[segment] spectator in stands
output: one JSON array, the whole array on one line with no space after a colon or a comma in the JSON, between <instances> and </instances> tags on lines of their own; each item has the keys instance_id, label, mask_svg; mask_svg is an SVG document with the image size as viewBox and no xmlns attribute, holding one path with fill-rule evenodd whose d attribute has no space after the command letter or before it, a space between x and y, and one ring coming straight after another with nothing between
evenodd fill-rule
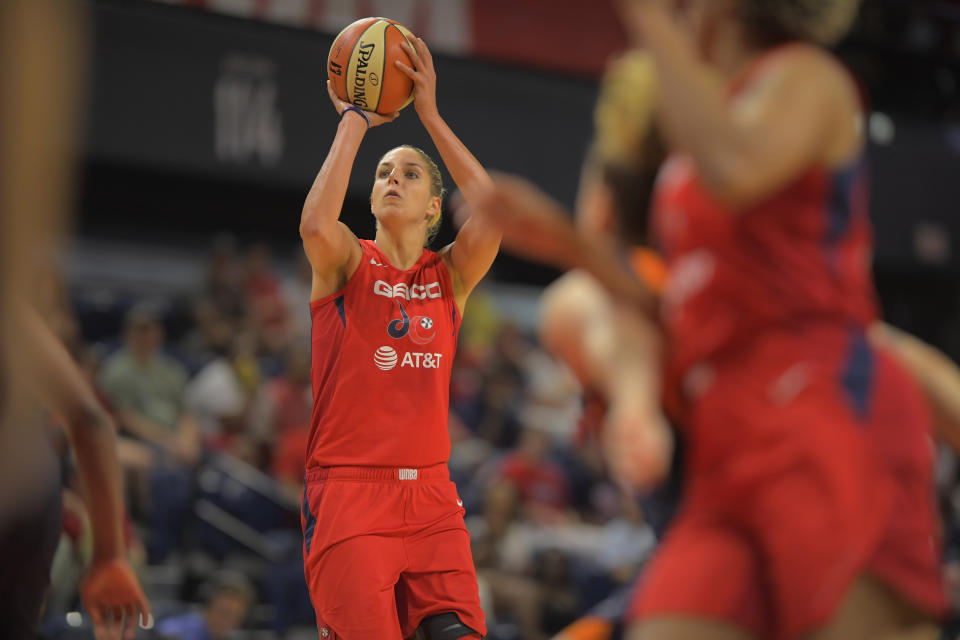
<instances>
[{"instance_id":1,"label":"spectator in stands","mask_svg":"<svg viewBox=\"0 0 960 640\"><path fill-rule=\"evenodd\" d=\"M240 332L234 336L227 354L215 359L202 368L187 386L184 396L187 408L196 417L205 447L209 450L229 453L257 466L256 448L249 427L251 409L260 391L261 376L256 357L256 337L250 332Z\"/></svg>"},{"instance_id":2,"label":"spectator in stands","mask_svg":"<svg viewBox=\"0 0 960 640\"><path fill-rule=\"evenodd\" d=\"M280 280L272 267L270 249L266 244L258 243L251 246L248 252L245 268L244 293L250 321L259 338L261 347L271 354L281 353L287 342L289 334L289 320Z\"/></svg>"},{"instance_id":3,"label":"spectator in stands","mask_svg":"<svg viewBox=\"0 0 960 640\"><path fill-rule=\"evenodd\" d=\"M310 382L310 353L304 345L295 344L286 349L283 370L279 376L268 381L253 413L253 429L265 440L273 440L292 429L309 428L313 400Z\"/></svg>"},{"instance_id":4,"label":"spectator in stands","mask_svg":"<svg viewBox=\"0 0 960 640\"><path fill-rule=\"evenodd\" d=\"M224 574L219 580L202 611L187 613L166 619L160 622L157 629L159 635L168 640L225 640L242 627L247 615L255 600L255 591L246 578L239 574Z\"/></svg>"},{"instance_id":5,"label":"spectator in stands","mask_svg":"<svg viewBox=\"0 0 960 640\"><path fill-rule=\"evenodd\" d=\"M308 351L301 345L294 344L287 348L283 373L266 384L252 411L251 420L251 431L254 437L272 452L270 464L272 475L284 486L298 495L302 487L304 461L306 457L309 435L310 419L313 399L310 383L310 363Z\"/></svg>"},{"instance_id":6,"label":"spectator in stands","mask_svg":"<svg viewBox=\"0 0 960 640\"><path fill-rule=\"evenodd\" d=\"M561 467L549 459L550 435L539 429L527 427L522 432L518 448L507 455L501 463L500 474L502 478L513 483L528 514L535 517L542 516L549 518L549 511L560 513L566 511L570 506L570 487Z\"/></svg>"},{"instance_id":7,"label":"spectator in stands","mask_svg":"<svg viewBox=\"0 0 960 640\"><path fill-rule=\"evenodd\" d=\"M118 421L123 429L173 459L186 465L196 464L200 454L200 440L195 418L184 410L184 394L188 376L184 367L162 352L164 335L158 312L149 305L141 304L133 307L127 314L125 324L125 346L111 356L103 363L99 383L102 391L117 414Z\"/></svg>"},{"instance_id":8,"label":"spectator in stands","mask_svg":"<svg viewBox=\"0 0 960 640\"><path fill-rule=\"evenodd\" d=\"M238 323L222 316L212 300L205 299L195 302L193 309L193 326L181 341L180 346L187 359L188 365L195 372L217 357L227 353L236 330Z\"/></svg>"},{"instance_id":9,"label":"spectator in stands","mask_svg":"<svg viewBox=\"0 0 960 640\"><path fill-rule=\"evenodd\" d=\"M310 297L312 282L312 268L305 255L301 254L298 260L294 276L283 283L282 292L287 315L289 320L289 344L296 345L305 351L310 340L311 330Z\"/></svg>"},{"instance_id":10,"label":"spectator in stands","mask_svg":"<svg viewBox=\"0 0 960 640\"><path fill-rule=\"evenodd\" d=\"M196 419L185 410L184 393L187 382L187 373L184 367L162 352L163 331L158 312L151 306L142 304L134 307L127 314L125 325L125 346L105 360L100 375L100 387L116 414L118 425L140 442L124 443L121 451L123 460L140 459L141 467L131 470L131 479L138 501L139 511L149 518L151 538L147 544L151 561L160 561L169 554L182 534L189 506L193 470L203 453ZM142 450L138 455L133 449Z\"/></svg>"},{"instance_id":11,"label":"spectator in stands","mask_svg":"<svg viewBox=\"0 0 960 640\"><path fill-rule=\"evenodd\" d=\"M218 316L230 322L239 322L246 314L247 310L245 304L242 283L242 271L236 256L235 240L230 235L222 235L215 238L208 265L206 280L199 296L199 300L211 302Z\"/></svg>"}]
</instances>

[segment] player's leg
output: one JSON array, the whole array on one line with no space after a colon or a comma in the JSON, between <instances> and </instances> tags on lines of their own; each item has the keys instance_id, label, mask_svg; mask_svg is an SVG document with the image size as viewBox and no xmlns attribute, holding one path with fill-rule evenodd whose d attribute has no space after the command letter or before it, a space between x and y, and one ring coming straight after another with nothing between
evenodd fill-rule
<instances>
[{"instance_id":1,"label":"player's leg","mask_svg":"<svg viewBox=\"0 0 960 640\"><path fill-rule=\"evenodd\" d=\"M302 508L302 520L304 535L304 571L312 603L316 614L320 640L402 640L393 589L406 561L400 533L384 535L402 529L402 496L399 486L371 481L357 482L350 479L316 480L308 477Z\"/></svg>"},{"instance_id":2,"label":"player's leg","mask_svg":"<svg viewBox=\"0 0 960 640\"><path fill-rule=\"evenodd\" d=\"M877 549L864 571L851 586L827 624L809 636L813 640L831 640L843 638L880 638L887 640L937 637L934 619L945 607L937 550L930 542L936 535L932 462L928 441L928 415L921 396L905 373L882 353L878 353L873 370L872 409L867 427L873 452L892 483L893 509Z\"/></svg>"},{"instance_id":3,"label":"player's leg","mask_svg":"<svg viewBox=\"0 0 960 640\"><path fill-rule=\"evenodd\" d=\"M626 635L626 640L755 640L755 636L734 625L718 622L701 620L679 617L650 618L649 619L631 626Z\"/></svg>"},{"instance_id":4,"label":"player's leg","mask_svg":"<svg viewBox=\"0 0 960 640\"><path fill-rule=\"evenodd\" d=\"M376 536L359 536L342 542L326 550L319 559L311 564L307 573L310 596L316 614L321 640L402 640L394 592L403 550L398 539Z\"/></svg>"},{"instance_id":5,"label":"player's leg","mask_svg":"<svg viewBox=\"0 0 960 640\"><path fill-rule=\"evenodd\" d=\"M934 621L945 614L947 607L941 571L942 562L939 545L929 543L938 537L938 517L936 511L933 466L933 452L929 444L930 416L926 401L905 370L882 352L878 352L873 410L870 428L876 453L894 480L895 486L894 512L878 550L868 567L868 573L898 601L890 604L901 610L904 630L895 637L907 639L936 638Z\"/></svg>"},{"instance_id":6,"label":"player's leg","mask_svg":"<svg viewBox=\"0 0 960 640\"><path fill-rule=\"evenodd\" d=\"M686 511L681 511L646 569L625 615L627 625L624 636L628 640L752 640L769 636L769 605L764 587L758 552L738 528L732 527L721 518L699 508L688 498Z\"/></svg>"},{"instance_id":7,"label":"player's leg","mask_svg":"<svg viewBox=\"0 0 960 640\"><path fill-rule=\"evenodd\" d=\"M478 581L470 549L469 535L464 524L455 485L447 480L411 486L407 514L410 523L423 523L423 527L404 540L408 565L397 584L396 602L404 637L416 636L429 640L457 640L461 638L481 638L487 631L479 597Z\"/></svg>"},{"instance_id":8,"label":"player's leg","mask_svg":"<svg viewBox=\"0 0 960 640\"><path fill-rule=\"evenodd\" d=\"M601 617L596 617L586 616L570 624L551 640L612 640L616 627L614 623Z\"/></svg>"},{"instance_id":9,"label":"player's leg","mask_svg":"<svg viewBox=\"0 0 960 640\"><path fill-rule=\"evenodd\" d=\"M937 638L935 626L925 620L921 613L880 582L868 576L861 576L852 585L839 608L825 626L805 637L805 640L906 640L916 638Z\"/></svg>"}]
</instances>

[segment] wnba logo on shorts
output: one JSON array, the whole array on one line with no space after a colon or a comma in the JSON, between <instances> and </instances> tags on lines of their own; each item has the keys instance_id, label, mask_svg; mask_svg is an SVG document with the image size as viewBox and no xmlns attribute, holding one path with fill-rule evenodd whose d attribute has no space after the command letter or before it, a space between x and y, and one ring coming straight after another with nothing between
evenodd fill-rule
<instances>
[{"instance_id":1,"label":"wnba logo on shorts","mask_svg":"<svg viewBox=\"0 0 960 640\"><path fill-rule=\"evenodd\" d=\"M398 361L398 356L396 352L392 347L386 346L382 346L375 351L374 360L374 364L381 370L385 371L392 370L396 365Z\"/></svg>"}]
</instances>

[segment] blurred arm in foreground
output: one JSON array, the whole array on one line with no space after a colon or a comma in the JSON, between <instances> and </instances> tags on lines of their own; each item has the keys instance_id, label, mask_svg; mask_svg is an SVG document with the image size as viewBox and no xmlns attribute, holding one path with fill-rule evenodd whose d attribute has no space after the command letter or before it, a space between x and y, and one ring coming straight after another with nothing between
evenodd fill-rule
<instances>
[{"instance_id":1,"label":"blurred arm in foreground","mask_svg":"<svg viewBox=\"0 0 960 640\"><path fill-rule=\"evenodd\" d=\"M97 638L119 638L122 630L126 630L125 637L132 639L138 615L146 625L150 614L150 607L127 561L122 529L123 509L114 425L66 351L39 316L24 304L16 308L12 323L20 339L11 347L15 362L23 363L26 386L40 404L45 407L65 426L77 459L77 466L94 534L94 548L92 564L81 586L81 595L94 623Z\"/></svg>"}]
</instances>

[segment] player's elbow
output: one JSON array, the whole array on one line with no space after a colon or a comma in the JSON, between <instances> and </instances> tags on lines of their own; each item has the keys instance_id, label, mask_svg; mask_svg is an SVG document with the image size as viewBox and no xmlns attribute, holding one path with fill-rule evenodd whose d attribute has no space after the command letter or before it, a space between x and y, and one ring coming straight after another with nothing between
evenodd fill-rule
<instances>
[{"instance_id":1,"label":"player's elbow","mask_svg":"<svg viewBox=\"0 0 960 640\"><path fill-rule=\"evenodd\" d=\"M324 232L323 225L305 213L300 220L299 231L301 238L305 241L322 237Z\"/></svg>"}]
</instances>

